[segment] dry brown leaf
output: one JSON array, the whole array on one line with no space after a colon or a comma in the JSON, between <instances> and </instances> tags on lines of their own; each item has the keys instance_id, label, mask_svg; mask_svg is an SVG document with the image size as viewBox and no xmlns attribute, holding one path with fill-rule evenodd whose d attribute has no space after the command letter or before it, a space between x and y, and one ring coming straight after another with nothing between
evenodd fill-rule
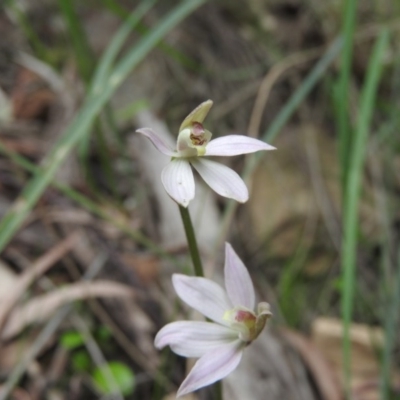
<instances>
[{"instance_id":1,"label":"dry brown leaf","mask_svg":"<svg viewBox=\"0 0 400 400\"><path fill-rule=\"evenodd\" d=\"M337 219L338 210L340 210L340 182L337 158L332 150L335 145L334 139L327 134L324 128L313 123L293 126L288 126L276 140L274 144L279 151L270 153L257 168L252 178L252 186L248 206L251 222L257 238L261 241L268 237L268 254L284 257L290 257L297 248L299 237L302 237L304 245L314 245L319 242L323 245L326 239L323 235L315 236L312 230L308 233L304 232L304 221L322 219L336 242L340 237L340 231ZM370 237L377 225L377 214L372 210L370 188L367 187L366 195L361 199L361 230ZM329 268L331 262L318 264L318 269ZM313 148L309 149L311 139L316 141L311 143Z\"/></svg>"},{"instance_id":2,"label":"dry brown leaf","mask_svg":"<svg viewBox=\"0 0 400 400\"><path fill-rule=\"evenodd\" d=\"M60 307L64 305L77 300L81 300L93 297L127 297L135 295L133 290L128 286L113 282L107 281L96 281L94 282L81 282L65 286L61 288L32 299L26 304L15 309L8 320L2 335L2 339L7 340L21 332L27 326L35 322L41 322L47 319Z\"/></svg>"},{"instance_id":3,"label":"dry brown leaf","mask_svg":"<svg viewBox=\"0 0 400 400\"><path fill-rule=\"evenodd\" d=\"M19 299L26 291L33 281L42 275L60 259L71 249L77 241L78 237L76 234L72 234L52 248L47 253L41 257L28 269L18 276L13 285L8 287L7 294L1 299L3 300L0 304L0 329L2 328L8 315Z\"/></svg>"},{"instance_id":4,"label":"dry brown leaf","mask_svg":"<svg viewBox=\"0 0 400 400\"><path fill-rule=\"evenodd\" d=\"M140 279L143 284L149 284L157 278L160 264L159 258L153 255L144 253L140 254L131 253L120 255L124 263L133 270Z\"/></svg>"},{"instance_id":5,"label":"dry brown leaf","mask_svg":"<svg viewBox=\"0 0 400 400\"><path fill-rule=\"evenodd\" d=\"M46 222L51 223L60 223L65 224L76 225L80 226L93 224L94 219L90 213L85 210L75 209L67 209L59 207L55 207L50 209L46 212L45 219L46 217Z\"/></svg>"},{"instance_id":6,"label":"dry brown leaf","mask_svg":"<svg viewBox=\"0 0 400 400\"><path fill-rule=\"evenodd\" d=\"M26 68L21 68L17 77L17 81L12 93L13 113L15 118L28 119L33 119L42 116L48 109L51 104L55 101L55 94L50 90L46 84L38 75Z\"/></svg>"},{"instance_id":7,"label":"dry brown leaf","mask_svg":"<svg viewBox=\"0 0 400 400\"><path fill-rule=\"evenodd\" d=\"M10 288L13 288L16 283L18 279L17 275L1 260L0 261L0 308L3 301L3 300L7 298L9 296Z\"/></svg>"},{"instance_id":8,"label":"dry brown leaf","mask_svg":"<svg viewBox=\"0 0 400 400\"><path fill-rule=\"evenodd\" d=\"M354 373L361 374L375 375L379 373L380 367L379 361L377 357L377 349L382 347L384 340L384 335L382 329L378 327L371 327L367 325L353 323L350 328L350 337L352 348L352 361L351 368ZM315 344L338 371L341 371L342 365L342 343L344 331L342 321L338 319L321 317L315 320L312 325L312 339Z\"/></svg>"},{"instance_id":9,"label":"dry brown leaf","mask_svg":"<svg viewBox=\"0 0 400 400\"><path fill-rule=\"evenodd\" d=\"M10 100L8 95L3 91L1 87L0 88L0 123L1 125L5 125L9 123L13 120L12 111L12 104Z\"/></svg>"},{"instance_id":10,"label":"dry brown leaf","mask_svg":"<svg viewBox=\"0 0 400 400\"><path fill-rule=\"evenodd\" d=\"M8 343L2 343L1 347L0 368L0 372L2 376L7 376L10 372L21 360L23 356L31 347L34 341L34 337L31 335L25 335L17 341L12 341Z\"/></svg>"},{"instance_id":11,"label":"dry brown leaf","mask_svg":"<svg viewBox=\"0 0 400 400\"><path fill-rule=\"evenodd\" d=\"M383 330L379 327L373 327L363 324L352 323L350 327L351 353L351 385L354 398L358 400L379 400L380 396L379 381L380 371L379 350L384 346L384 335ZM312 340L313 342L330 363L337 379L341 381L343 386L342 343L344 332L342 321L338 319L330 318L317 318L312 325ZM393 372L394 379L399 376L399 372Z\"/></svg>"},{"instance_id":12,"label":"dry brown leaf","mask_svg":"<svg viewBox=\"0 0 400 400\"><path fill-rule=\"evenodd\" d=\"M11 400L32 400L32 398L28 392L21 388L15 388L12 392L10 399ZM1 393L2 386L0 386L0 391Z\"/></svg>"},{"instance_id":13,"label":"dry brown leaf","mask_svg":"<svg viewBox=\"0 0 400 400\"><path fill-rule=\"evenodd\" d=\"M335 374L333 373L332 368L324 357L321 351L308 339L304 336L288 329L281 329L280 331L292 346L299 352L311 373L317 385L323 400L339 400L343 399L342 390Z\"/></svg>"},{"instance_id":14,"label":"dry brown leaf","mask_svg":"<svg viewBox=\"0 0 400 400\"><path fill-rule=\"evenodd\" d=\"M1 144L10 151L26 156L37 156L42 155L43 151L43 140L37 138L23 137L22 138L18 137L14 137L10 139L2 136L1 140Z\"/></svg>"},{"instance_id":15,"label":"dry brown leaf","mask_svg":"<svg viewBox=\"0 0 400 400\"><path fill-rule=\"evenodd\" d=\"M252 181L251 194L248 202L251 221L258 239L263 240L267 237L271 239L268 246L268 251L278 256L288 257L298 245L299 236L304 235L304 221L308 218L320 218L320 208L313 190L304 143L306 143L306 136L308 129L317 130L316 136L318 141L319 156L321 163L319 173L322 177L330 199L337 206L340 198L339 194L337 161L332 151L333 141L316 126L305 125L300 127L289 127L279 136L274 144L280 150L267 155L255 172ZM302 239L311 244L316 240L311 233Z\"/></svg>"}]
</instances>

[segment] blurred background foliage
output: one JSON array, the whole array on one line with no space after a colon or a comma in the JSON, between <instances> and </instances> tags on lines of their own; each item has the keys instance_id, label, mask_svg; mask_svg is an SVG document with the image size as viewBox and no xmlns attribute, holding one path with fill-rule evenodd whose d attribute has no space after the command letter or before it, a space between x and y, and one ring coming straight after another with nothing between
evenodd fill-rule
<instances>
[{"instance_id":1,"label":"blurred background foliage","mask_svg":"<svg viewBox=\"0 0 400 400\"><path fill-rule=\"evenodd\" d=\"M163 247L158 226L157 196L143 183L141 167L130 140L144 110L166 123L174 136L185 115L208 97L215 102L206 125L214 135L247 134L271 142L279 150L257 157L229 159L230 165L247 177L251 193L249 203L239 206L220 198L215 200L221 219L220 239L231 241L249 268L260 293L273 305L276 330L283 326L313 340L314 347L335 349L326 355L342 383L339 392L358 399L400 399L400 345L398 331L400 308L399 196L400 190L400 2L387 0L286 0L194 1L62 0L2 0L0 40L0 246L5 269L16 275L78 227L92 244L51 270L51 285L58 286L81 279L93 252L109 254L103 276L154 292L159 289L161 259L170 263L168 274L187 262L180 249ZM33 349L37 332L31 329L11 341L10 361L1 365L4 387L32 398L98 398L123 381L118 391L127 398L160 399L182 378L183 363L163 353L163 368L160 377L142 360L157 328L170 317L172 306L165 311L164 297L175 298L165 290L142 301L139 307L145 321L123 326L124 308L108 303L112 316L117 308L121 318L113 322L90 309L72 311L84 314L94 335L68 334L61 328L34 355L43 371L62 356L63 363L56 377L42 386L33 372L15 371L23 347ZM140 356L127 355L123 344L125 336L104 338L98 333L114 324L141 349ZM94 342L110 362L93 357L93 352L80 348ZM49 289L44 283L21 295L26 300ZM359 375L356 357L371 369ZM357 352L362 345L369 358L367 362ZM172 371L165 368L172 358L178 367ZM12 290L8 280L0 294ZM359 339L373 336L371 327L380 339ZM99 372L105 362L109 372ZM316 398L328 398L316 390Z\"/></svg>"}]
</instances>

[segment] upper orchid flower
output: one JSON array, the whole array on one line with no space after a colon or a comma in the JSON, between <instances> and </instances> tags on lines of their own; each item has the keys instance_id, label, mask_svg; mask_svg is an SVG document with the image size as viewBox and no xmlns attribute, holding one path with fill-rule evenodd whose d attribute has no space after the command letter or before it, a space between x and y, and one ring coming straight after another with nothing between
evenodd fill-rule
<instances>
[{"instance_id":1,"label":"upper orchid flower","mask_svg":"<svg viewBox=\"0 0 400 400\"><path fill-rule=\"evenodd\" d=\"M199 321L179 321L168 324L159 331L155 339L155 346L160 349L168 345L176 354L186 357L200 358L195 365L178 390L177 397L179 397L220 380L233 371L239 364L244 348L259 336L271 314L269 304L264 302L259 303L255 312L255 292L250 276L246 268L234 251L230 244L226 243L225 252L225 266L224 270L226 291L209 279L178 274L174 274L172 279L174 287L179 297L190 306L200 312L205 316L216 323Z\"/></svg>"},{"instance_id":2,"label":"upper orchid flower","mask_svg":"<svg viewBox=\"0 0 400 400\"><path fill-rule=\"evenodd\" d=\"M262 141L245 136L237 135L231 135L211 140L212 134L203 127L203 123L213 103L210 99L201 104L186 117L180 127L177 142L177 148L174 152L161 138L149 128L142 128L136 131L150 139L156 148L164 154L172 157L171 161L162 172L162 182L168 194L178 203L186 208L195 195L195 187L193 174L190 165L194 167L206 182L214 191L223 196L234 199L240 202L246 202L248 198L248 189L238 174L231 169L221 164L203 158L203 156L231 156L250 153L262 150L271 150L275 148Z\"/></svg>"}]
</instances>

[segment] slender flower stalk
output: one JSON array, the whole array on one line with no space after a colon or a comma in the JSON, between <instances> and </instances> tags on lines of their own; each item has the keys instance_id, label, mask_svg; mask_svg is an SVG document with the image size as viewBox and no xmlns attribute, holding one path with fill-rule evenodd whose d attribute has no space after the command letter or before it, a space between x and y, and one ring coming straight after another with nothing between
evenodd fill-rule
<instances>
[{"instance_id":1,"label":"slender flower stalk","mask_svg":"<svg viewBox=\"0 0 400 400\"><path fill-rule=\"evenodd\" d=\"M175 273L172 278L174 287L179 297L190 306L214 322L194 321L179 321L168 324L159 331L155 339L155 346L160 349L168 345L176 354L186 357L200 358L195 365L178 390L177 398L220 380L224 378L236 368L241 360L244 349L259 336L271 314L269 304L264 302L259 303L255 312L255 291L248 271L228 242L225 248L225 290L217 284L209 279L198 277L190 277Z\"/></svg>"},{"instance_id":2,"label":"slender flower stalk","mask_svg":"<svg viewBox=\"0 0 400 400\"><path fill-rule=\"evenodd\" d=\"M189 249L194 267L195 275L199 277L204 277L204 271L203 269L199 251L196 238L191 219L188 208L182 207L184 206L179 205L179 208L181 215L182 220L184 227Z\"/></svg>"},{"instance_id":3,"label":"slender flower stalk","mask_svg":"<svg viewBox=\"0 0 400 400\"><path fill-rule=\"evenodd\" d=\"M213 103L210 99L201 104L186 117L180 126L176 150L171 149L151 128L141 128L136 131L147 137L160 152L171 157L171 161L162 172L161 178L165 189L172 199L186 208L195 195L195 183L191 166L196 170L208 185L219 195L230 198L242 203L248 201L248 190L244 182L235 171L219 163L204 158L204 156L232 156L251 153L262 150L271 150L276 149L260 140L245 136L237 135L230 135L211 140L212 133L204 128L203 123Z\"/></svg>"}]
</instances>

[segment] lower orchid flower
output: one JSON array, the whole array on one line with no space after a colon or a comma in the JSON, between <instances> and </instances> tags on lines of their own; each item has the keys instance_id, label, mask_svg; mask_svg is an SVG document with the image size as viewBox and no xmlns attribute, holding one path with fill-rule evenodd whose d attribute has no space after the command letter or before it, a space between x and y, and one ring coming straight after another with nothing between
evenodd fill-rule
<instances>
[{"instance_id":1,"label":"lower orchid flower","mask_svg":"<svg viewBox=\"0 0 400 400\"><path fill-rule=\"evenodd\" d=\"M211 140L212 134L203 127L203 122L213 104L210 99L201 104L186 117L180 127L176 150L171 149L151 128L141 128L136 131L148 138L161 153L172 157L171 162L163 169L161 178L165 189L172 199L186 208L195 195L195 187L193 174L191 166L195 169L209 186L219 195L233 199L243 203L248 200L248 191L246 185L237 173L231 169L219 163L204 158L203 156L232 156L251 153L262 150L272 150L276 148L260 140L242 135L231 135Z\"/></svg>"},{"instance_id":2,"label":"lower orchid flower","mask_svg":"<svg viewBox=\"0 0 400 400\"><path fill-rule=\"evenodd\" d=\"M155 346L160 349L168 345L176 354L190 358L199 358L177 392L177 398L222 379L232 372L238 366L244 350L261 332L271 314L269 304L265 302L259 303L255 312L255 291L249 274L246 268L234 251L230 244L226 243L224 272L225 278L225 290L216 283L206 278L194 277L178 274L174 274L172 279L174 287L179 297L190 306L214 322L192 321L179 321L168 324L159 331L155 339Z\"/></svg>"}]
</instances>

